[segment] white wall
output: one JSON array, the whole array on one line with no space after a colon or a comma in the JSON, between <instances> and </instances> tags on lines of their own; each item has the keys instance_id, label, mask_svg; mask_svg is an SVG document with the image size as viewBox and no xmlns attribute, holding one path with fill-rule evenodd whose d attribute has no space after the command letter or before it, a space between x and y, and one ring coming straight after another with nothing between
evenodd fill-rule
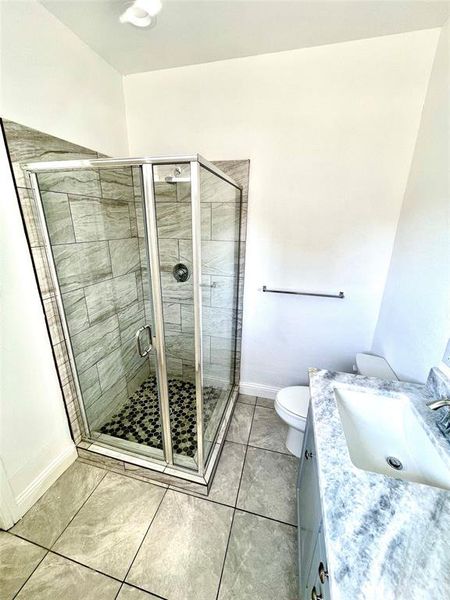
<instances>
[{"instance_id":1,"label":"white wall","mask_svg":"<svg viewBox=\"0 0 450 600\"><path fill-rule=\"evenodd\" d=\"M128 149L121 75L95 53L38 2L26 0L10 0L0 2L0 51L1 55L0 74L0 115L22 124L104 153L118 156L127 154Z\"/></svg>"},{"instance_id":2,"label":"white wall","mask_svg":"<svg viewBox=\"0 0 450 600\"><path fill-rule=\"evenodd\" d=\"M209 159L250 159L250 195L244 316L242 381L247 391L270 395L279 386L307 382L308 366L350 370L356 352L370 349L390 259L398 219L439 30L430 30L359 41L132 75L124 79L130 154L163 154L200 152ZM275 287L330 292L345 291L345 300L261 294L262 284Z\"/></svg>"},{"instance_id":3,"label":"white wall","mask_svg":"<svg viewBox=\"0 0 450 600\"><path fill-rule=\"evenodd\" d=\"M2 205L1 234L0 290L1 296L0 330L1 352L0 375L0 490L2 498L0 518L0 526L11 526L11 522L1 522L7 513L14 520L21 516L76 457L75 447L70 436L62 395L57 377L40 300L3 140L0 136L0 173Z\"/></svg>"},{"instance_id":4,"label":"white wall","mask_svg":"<svg viewBox=\"0 0 450 600\"><path fill-rule=\"evenodd\" d=\"M383 353L401 379L422 382L426 380L430 368L441 361L450 333L450 274L449 251L450 231L449 164L449 41L449 24L442 29L424 107L412 164L398 226L390 268L373 345L374 352Z\"/></svg>"},{"instance_id":5,"label":"white wall","mask_svg":"<svg viewBox=\"0 0 450 600\"><path fill-rule=\"evenodd\" d=\"M37 289L3 145L1 140L1 172L2 224L2 343L0 482L1 501L0 526L6 527L23 514L75 458L76 454L70 435ZM38 2L22 1L0 2L1 50L0 79L0 115L20 123L106 154L127 155L128 151L122 81L122 76L91 50Z\"/></svg>"}]
</instances>

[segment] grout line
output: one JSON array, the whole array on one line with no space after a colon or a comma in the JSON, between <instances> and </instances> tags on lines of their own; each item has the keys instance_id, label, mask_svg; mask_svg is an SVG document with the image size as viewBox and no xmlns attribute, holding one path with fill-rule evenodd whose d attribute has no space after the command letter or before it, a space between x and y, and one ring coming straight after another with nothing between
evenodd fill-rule
<instances>
[{"instance_id":1,"label":"grout line","mask_svg":"<svg viewBox=\"0 0 450 600\"><path fill-rule=\"evenodd\" d=\"M225 439L225 443L230 444L232 444L241 446L245 446L248 444L243 444L243 443Z\"/></svg>"},{"instance_id":2,"label":"grout line","mask_svg":"<svg viewBox=\"0 0 450 600\"><path fill-rule=\"evenodd\" d=\"M222 580L229 548L234 522L236 511L236 506L238 499L245 465L248 448L248 443L245 449L245 453L241 472L235 501L233 511L232 519L226 546L225 550L219 582L217 590L216 599L217 600L219 596ZM255 407L253 407L252 417L249 432L249 437L253 424Z\"/></svg>"},{"instance_id":3,"label":"grout line","mask_svg":"<svg viewBox=\"0 0 450 600\"><path fill-rule=\"evenodd\" d=\"M69 211L70 219L74 240L74 242L69 242L75 244L79 243L77 239L74 217L73 216L71 203L68 194L66 194L67 200L66 199L68 209ZM51 239L50 242L50 249L53 255L53 247L58 244L52 244L52 243ZM49 220L44 211L45 218L47 226L48 228L48 222ZM42 197L42 203L44 206L44 200ZM50 234L49 237L50 239Z\"/></svg>"},{"instance_id":4,"label":"grout line","mask_svg":"<svg viewBox=\"0 0 450 600\"><path fill-rule=\"evenodd\" d=\"M67 196L73 196L87 199L88 200L95 200L111 202L116 202L123 203L127 202L130 203L134 201L134 193L133 195L133 199L116 198L111 196L104 195L103 190L101 186L101 182L98 181L100 189L95 190L95 192L100 192L100 194L84 193L51 189L45 189L40 186L40 191L44 193L63 194ZM126 184L115 184L118 185L129 188L125 191L130 191L132 187ZM23 189L29 189L22 186L17 186ZM92 167L88 167L86 170L92 169Z\"/></svg>"},{"instance_id":5,"label":"grout line","mask_svg":"<svg viewBox=\"0 0 450 600\"><path fill-rule=\"evenodd\" d=\"M249 444L251 443L247 444L251 447L256 449L274 453L278 454L299 460L299 459L292 454L288 452L284 452L267 448L265 448L261 446L257 446L254 444Z\"/></svg>"},{"instance_id":6,"label":"grout line","mask_svg":"<svg viewBox=\"0 0 450 600\"><path fill-rule=\"evenodd\" d=\"M257 407L269 410L275 410L274 405L274 400L272 403L273 405L271 406L266 406L262 404L258 404L258 402L257 400L255 405L257 406ZM258 396L257 399L258 401Z\"/></svg>"},{"instance_id":7,"label":"grout line","mask_svg":"<svg viewBox=\"0 0 450 600\"><path fill-rule=\"evenodd\" d=\"M133 236L114 238L108 238L96 239L80 241L76 240L76 236L74 242L70 242L58 243L55 244L51 243L51 248L57 247L80 246L78 245L106 242L114 242L135 240L144 239L136 235L137 236ZM39 246L33 246L33 248L41 247L44 248L44 244Z\"/></svg>"},{"instance_id":8,"label":"grout line","mask_svg":"<svg viewBox=\"0 0 450 600\"><path fill-rule=\"evenodd\" d=\"M126 585L133 588L134 589L145 592L146 594L150 594L156 598L160 599L161 600L167 600L167 599L153 592L149 592L145 589L128 582L124 581L118 593L119 594L124 585ZM117 600L118 595L115 597Z\"/></svg>"},{"instance_id":9,"label":"grout line","mask_svg":"<svg viewBox=\"0 0 450 600\"><path fill-rule=\"evenodd\" d=\"M51 549L48 553L53 554L68 561L83 567L91 571L118 582L122 584L122 581L116 577L101 571L79 561L71 557L62 554Z\"/></svg>"},{"instance_id":10,"label":"grout line","mask_svg":"<svg viewBox=\"0 0 450 600\"><path fill-rule=\"evenodd\" d=\"M158 513L169 488L166 488L163 494L156 510L148 526L136 551L123 580L124 583L127 578L143 544L156 517Z\"/></svg>"},{"instance_id":11,"label":"grout line","mask_svg":"<svg viewBox=\"0 0 450 600\"><path fill-rule=\"evenodd\" d=\"M235 503L235 507L237 508L237 504L239 496L244 471L246 462L249 444L247 442L246 446L244 460L238 487L238 490ZM249 431L249 440L254 421L255 407L254 405L252 414L251 425Z\"/></svg>"},{"instance_id":12,"label":"grout line","mask_svg":"<svg viewBox=\"0 0 450 600\"><path fill-rule=\"evenodd\" d=\"M252 427L253 429L254 417L255 413L256 405L253 405L252 407L253 409L250 427L249 430L247 437L247 440L245 444L248 447L251 435ZM252 405L247 405L250 406Z\"/></svg>"},{"instance_id":13,"label":"grout line","mask_svg":"<svg viewBox=\"0 0 450 600\"><path fill-rule=\"evenodd\" d=\"M11 530L7 532L22 540L32 544L41 548L47 551L47 553L51 551L48 548L37 542L29 540L19 533L13 532Z\"/></svg>"},{"instance_id":14,"label":"grout line","mask_svg":"<svg viewBox=\"0 0 450 600\"><path fill-rule=\"evenodd\" d=\"M103 575L103 576L114 580L120 583L123 583L120 579L105 573L65 555L53 550L50 550L42 545L35 542L29 542L45 550L47 551L44 556L27 580L28 581L37 568L48 554L53 554L68 561L81 566L94 572ZM13 534L17 537L28 542L30 541L17 534ZM27 583L25 582L22 587ZM15 594L17 595L20 590Z\"/></svg>"},{"instance_id":15,"label":"grout line","mask_svg":"<svg viewBox=\"0 0 450 600\"><path fill-rule=\"evenodd\" d=\"M238 507L235 507L237 511L241 512L264 519L284 525L292 527L296 529L298 526L295 524L283 521L282 520L271 517L257 513Z\"/></svg>"},{"instance_id":16,"label":"grout line","mask_svg":"<svg viewBox=\"0 0 450 600\"><path fill-rule=\"evenodd\" d=\"M226 546L223 559L221 572L220 575L217 590L216 596L216 600L218 599L219 595L226 561L233 528L234 524L234 521L236 510L237 509L233 508L233 511L231 523Z\"/></svg>"},{"instance_id":17,"label":"grout line","mask_svg":"<svg viewBox=\"0 0 450 600\"><path fill-rule=\"evenodd\" d=\"M243 400L239 400L240 396L238 396L238 399L235 401L240 403L238 404L246 404L248 406L256 406L256 402L252 403L253 402L244 402ZM215 308L221 308L216 306Z\"/></svg>"},{"instance_id":18,"label":"grout line","mask_svg":"<svg viewBox=\"0 0 450 600\"><path fill-rule=\"evenodd\" d=\"M93 494L98 488L108 474L110 472L105 469L100 468L102 467L97 467L104 471L104 475L94 487L92 490L76 511L68 523L59 535L51 545L49 550L52 550L57 541L58 541L77 515Z\"/></svg>"},{"instance_id":19,"label":"grout line","mask_svg":"<svg viewBox=\"0 0 450 600\"><path fill-rule=\"evenodd\" d=\"M25 540L19 536L15 536L17 537L42 548L46 551L41 559L17 591L13 596L13 599L17 597L17 596L22 590L36 571L48 554L49 550L33 542L29 542L28 540Z\"/></svg>"},{"instance_id":20,"label":"grout line","mask_svg":"<svg viewBox=\"0 0 450 600\"><path fill-rule=\"evenodd\" d=\"M116 577L108 574L92 567L81 562L71 557L62 554L56 551L52 550L48 553L52 554L81 566L90 570L120 583L122 583L122 581Z\"/></svg>"}]
</instances>

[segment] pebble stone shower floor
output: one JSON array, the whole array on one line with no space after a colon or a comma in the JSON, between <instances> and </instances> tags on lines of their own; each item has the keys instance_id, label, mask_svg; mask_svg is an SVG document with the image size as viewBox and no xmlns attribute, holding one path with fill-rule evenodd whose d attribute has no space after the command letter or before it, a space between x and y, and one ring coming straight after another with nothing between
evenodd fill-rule
<instances>
[{"instance_id":1,"label":"pebble stone shower floor","mask_svg":"<svg viewBox=\"0 0 450 600\"><path fill-rule=\"evenodd\" d=\"M154 376L144 381L135 393L128 400L120 411L101 427L100 433L106 434L133 442L141 443L154 448L163 449L157 381ZM196 436L196 392L194 383L177 379L168 379L168 385L173 451L191 458L195 456L197 447ZM214 410L220 397L222 390L218 388L208 386L203 388L204 419L206 424Z\"/></svg>"}]
</instances>

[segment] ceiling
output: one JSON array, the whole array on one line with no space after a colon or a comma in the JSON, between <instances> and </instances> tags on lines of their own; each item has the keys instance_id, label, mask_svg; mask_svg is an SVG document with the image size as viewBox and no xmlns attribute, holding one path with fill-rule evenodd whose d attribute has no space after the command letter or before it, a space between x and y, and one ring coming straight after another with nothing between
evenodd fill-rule
<instances>
[{"instance_id":1,"label":"ceiling","mask_svg":"<svg viewBox=\"0 0 450 600\"><path fill-rule=\"evenodd\" d=\"M142 29L119 23L119 15L133 2L124 0L41 0L42 4L112 66L123 74L127 74L320 45L341 42L442 26L449 14L449 2L385 0L322 1L258 0L213 0L193 1L162 0L163 6L154 28Z\"/></svg>"}]
</instances>

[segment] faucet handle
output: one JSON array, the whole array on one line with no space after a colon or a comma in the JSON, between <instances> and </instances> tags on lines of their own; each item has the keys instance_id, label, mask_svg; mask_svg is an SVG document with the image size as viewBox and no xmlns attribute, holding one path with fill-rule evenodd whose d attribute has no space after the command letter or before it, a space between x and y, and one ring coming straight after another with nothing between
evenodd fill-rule
<instances>
[{"instance_id":1,"label":"faucet handle","mask_svg":"<svg viewBox=\"0 0 450 600\"><path fill-rule=\"evenodd\" d=\"M435 410L445 407L450 407L450 399L448 398L434 398L428 402L427 401L427 405L430 409Z\"/></svg>"}]
</instances>

